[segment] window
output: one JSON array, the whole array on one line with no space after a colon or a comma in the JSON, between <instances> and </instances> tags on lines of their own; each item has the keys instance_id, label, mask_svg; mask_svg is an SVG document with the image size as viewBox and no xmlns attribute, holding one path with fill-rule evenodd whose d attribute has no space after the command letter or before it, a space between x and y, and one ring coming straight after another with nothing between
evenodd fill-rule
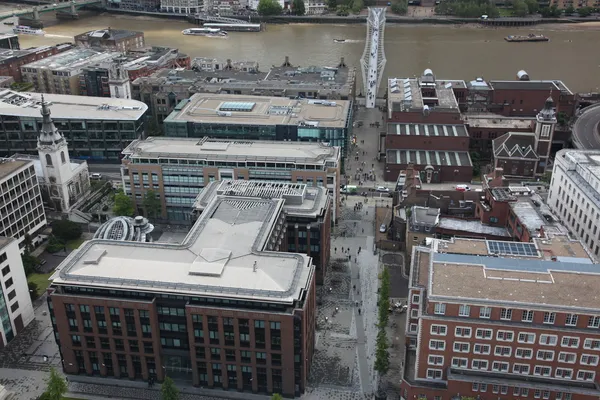
<instances>
[{"instance_id":1,"label":"window","mask_svg":"<svg viewBox=\"0 0 600 400\"><path fill-rule=\"evenodd\" d=\"M485 370L489 369L488 368L488 361L486 360L481 360L475 359L473 360L472 361L472 369Z\"/></svg>"},{"instance_id":2,"label":"window","mask_svg":"<svg viewBox=\"0 0 600 400\"><path fill-rule=\"evenodd\" d=\"M419 313L419 309L418 308L415 308L411 309L411 318L415 319L418 318Z\"/></svg>"},{"instance_id":3,"label":"window","mask_svg":"<svg viewBox=\"0 0 600 400\"><path fill-rule=\"evenodd\" d=\"M433 335L440 335L445 336L447 331L447 326L445 325L431 325L430 333Z\"/></svg>"},{"instance_id":4,"label":"window","mask_svg":"<svg viewBox=\"0 0 600 400\"><path fill-rule=\"evenodd\" d=\"M518 342L521 343L534 343L535 341L535 334L533 333L519 332L518 337Z\"/></svg>"},{"instance_id":5,"label":"window","mask_svg":"<svg viewBox=\"0 0 600 400\"><path fill-rule=\"evenodd\" d=\"M471 336L471 328L469 327L456 327L455 330L455 336L457 337L461 337L470 338Z\"/></svg>"},{"instance_id":6,"label":"window","mask_svg":"<svg viewBox=\"0 0 600 400\"><path fill-rule=\"evenodd\" d=\"M9 279L5 281L5 286L7 289L12 286L14 282L13 281L12 277L10 278Z\"/></svg>"},{"instance_id":7,"label":"window","mask_svg":"<svg viewBox=\"0 0 600 400\"><path fill-rule=\"evenodd\" d=\"M556 378L571 379L572 379L573 375L573 370L571 369L560 368L556 368L555 375Z\"/></svg>"},{"instance_id":8,"label":"window","mask_svg":"<svg viewBox=\"0 0 600 400\"><path fill-rule=\"evenodd\" d=\"M508 346L496 346L495 349L494 354L497 356L506 357L510 357L512 350L512 348Z\"/></svg>"},{"instance_id":9,"label":"window","mask_svg":"<svg viewBox=\"0 0 600 400\"><path fill-rule=\"evenodd\" d=\"M47 166L52 166L52 159L50 155L48 154L46 154L45 157Z\"/></svg>"},{"instance_id":10,"label":"window","mask_svg":"<svg viewBox=\"0 0 600 400\"><path fill-rule=\"evenodd\" d=\"M444 361L444 356L430 355L428 357L428 364L431 365L443 365Z\"/></svg>"},{"instance_id":11,"label":"window","mask_svg":"<svg viewBox=\"0 0 600 400\"><path fill-rule=\"evenodd\" d=\"M541 334L540 337L539 344L542 345L552 346L556 346L558 338L556 335Z\"/></svg>"},{"instance_id":12,"label":"window","mask_svg":"<svg viewBox=\"0 0 600 400\"><path fill-rule=\"evenodd\" d=\"M600 340L595 340L590 338L586 338L584 341L584 346L582 346L586 349L600 349Z\"/></svg>"},{"instance_id":13,"label":"window","mask_svg":"<svg viewBox=\"0 0 600 400\"><path fill-rule=\"evenodd\" d=\"M574 364L576 361L577 357L576 353L566 352L560 352L558 356L558 361L560 362Z\"/></svg>"},{"instance_id":14,"label":"window","mask_svg":"<svg viewBox=\"0 0 600 400\"><path fill-rule=\"evenodd\" d=\"M554 351L538 350L536 355L536 359L538 360L553 361L554 357Z\"/></svg>"},{"instance_id":15,"label":"window","mask_svg":"<svg viewBox=\"0 0 600 400\"><path fill-rule=\"evenodd\" d=\"M440 369L427 369L427 378L430 379L442 379L442 370Z\"/></svg>"},{"instance_id":16,"label":"window","mask_svg":"<svg viewBox=\"0 0 600 400\"><path fill-rule=\"evenodd\" d=\"M513 364L513 373L522 374L529 374L530 366L527 364L520 364L517 363Z\"/></svg>"},{"instance_id":17,"label":"window","mask_svg":"<svg viewBox=\"0 0 600 400\"><path fill-rule=\"evenodd\" d=\"M453 358L452 359L452 366L458 368L467 368L468 366L468 360L467 358L463 358L455 357Z\"/></svg>"},{"instance_id":18,"label":"window","mask_svg":"<svg viewBox=\"0 0 600 400\"><path fill-rule=\"evenodd\" d=\"M481 307L480 310L480 318L482 318L489 319L491 316L491 307Z\"/></svg>"},{"instance_id":19,"label":"window","mask_svg":"<svg viewBox=\"0 0 600 400\"><path fill-rule=\"evenodd\" d=\"M599 356L595 355L585 354L581 354L580 364L584 365L588 365L597 366L599 362Z\"/></svg>"},{"instance_id":20,"label":"window","mask_svg":"<svg viewBox=\"0 0 600 400\"><path fill-rule=\"evenodd\" d=\"M578 315L574 314L567 314L566 317L565 325L568 326L576 326L578 321Z\"/></svg>"},{"instance_id":21,"label":"window","mask_svg":"<svg viewBox=\"0 0 600 400\"><path fill-rule=\"evenodd\" d=\"M532 322L534 317L534 311L528 310L524 310L522 313L522 321L525 322Z\"/></svg>"},{"instance_id":22,"label":"window","mask_svg":"<svg viewBox=\"0 0 600 400\"><path fill-rule=\"evenodd\" d=\"M483 344L477 343L475 345L474 343L473 353L476 354L490 354L491 348L491 346L487 344Z\"/></svg>"},{"instance_id":23,"label":"window","mask_svg":"<svg viewBox=\"0 0 600 400\"><path fill-rule=\"evenodd\" d=\"M544 314L544 318L543 323L546 324L554 324L556 316L557 315L553 312L545 312Z\"/></svg>"},{"instance_id":24,"label":"window","mask_svg":"<svg viewBox=\"0 0 600 400\"><path fill-rule=\"evenodd\" d=\"M499 341L512 342L514 338L514 332L512 331L508 331L500 330L498 331L497 332L496 339Z\"/></svg>"},{"instance_id":25,"label":"window","mask_svg":"<svg viewBox=\"0 0 600 400\"><path fill-rule=\"evenodd\" d=\"M512 318L512 309L504 308L502 310L501 308L500 319L505 320L511 320Z\"/></svg>"},{"instance_id":26,"label":"window","mask_svg":"<svg viewBox=\"0 0 600 400\"><path fill-rule=\"evenodd\" d=\"M544 366L537 366L537 364L534 368L534 375L545 376L551 376L552 369L550 368L552 367Z\"/></svg>"},{"instance_id":27,"label":"window","mask_svg":"<svg viewBox=\"0 0 600 400\"><path fill-rule=\"evenodd\" d=\"M563 336L561 342L561 347L578 348L579 346L579 338L575 337Z\"/></svg>"},{"instance_id":28,"label":"window","mask_svg":"<svg viewBox=\"0 0 600 400\"><path fill-rule=\"evenodd\" d=\"M460 305L459 310L459 316L468 317L470 316L470 306L468 305Z\"/></svg>"},{"instance_id":29,"label":"window","mask_svg":"<svg viewBox=\"0 0 600 400\"><path fill-rule=\"evenodd\" d=\"M3 268L2 269L2 276L6 276L10 271L10 266L8 265Z\"/></svg>"},{"instance_id":30,"label":"window","mask_svg":"<svg viewBox=\"0 0 600 400\"><path fill-rule=\"evenodd\" d=\"M440 303L436 303L434 306L434 314L440 315L444 315L445 313L446 308L446 304Z\"/></svg>"},{"instance_id":31,"label":"window","mask_svg":"<svg viewBox=\"0 0 600 400\"><path fill-rule=\"evenodd\" d=\"M591 371L579 370L577 374L577 380L592 381L594 380L595 376L595 372L593 371Z\"/></svg>"},{"instance_id":32,"label":"window","mask_svg":"<svg viewBox=\"0 0 600 400\"><path fill-rule=\"evenodd\" d=\"M470 351L470 343L466 342L454 342L453 344L453 348L454 352L467 353Z\"/></svg>"},{"instance_id":33,"label":"window","mask_svg":"<svg viewBox=\"0 0 600 400\"><path fill-rule=\"evenodd\" d=\"M445 341L441 340L430 340L429 345L429 349L434 350L445 350Z\"/></svg>"},{"instance_id":34,"label":"window","mask_svg":"<svg viewBox=\"0 0 600 400\"><path fill-rule=\"evenodd\" d=\"M515 357L518 358L527 359L531 359L532 357L533 351L532 349L524 348L517 348L515 352Z\"/></svg>"},{"instance_id":35,"label":"window","mask_svg":"<svg viewBox=\"0 0 600 400\"><path fill-rule=\"evenodd\" d=\"M492 371L501 372L508 372L509 368L509 363L507 362L502 362L494 361L492 364Z\"/></svg>"},{"instance_id":36,"label":"window","mask_svg":"<svg viewBox=\"0 0 600 400\"><path fill-rule=\"evenodd\" d=\"M590 316L588 320L588 328L599 328L600 326L600 316Z\"/></svg>"},{"instance_id":37,"label":"window","mask_svg":"<svg viewBox=\"0 0 600 400\"><path fill-rule=\"evenodd\" d=\"M416 294L415 293L412 297L412 303L417 304L420 302L420 295Z\"/></svg>"},{"instance_id":38,"label":"window","mask_svg":"<svg viewBox=\"0 0 600 400\"><path fill-rule=\"evenodd\" d=\"M476 338L481 339L485 339L489 340L492 339L493 335L493 331L490 329L477 329L476 332Z\"/></svg>"}]
</instances>

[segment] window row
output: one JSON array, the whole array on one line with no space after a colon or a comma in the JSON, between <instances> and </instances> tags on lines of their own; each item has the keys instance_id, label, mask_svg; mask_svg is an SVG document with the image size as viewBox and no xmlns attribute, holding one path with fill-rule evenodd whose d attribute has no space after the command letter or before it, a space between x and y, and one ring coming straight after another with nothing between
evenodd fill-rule
<instances>
[{"instance_id":1,"label":"window row","mask_svg":"<svg viewBox=\"0 0 600 400\"><path fill-rule=\"evenodd\" d=\"M550 399L550 391L541 389L533 389L517 387L512 387L511 394L515 397L519 396L524 397L529 397L532 391L534 399ZM505 395L509 394L509 387L505 385L499 385L474 382L472 385L472 392L487 392L490 387L493 394L498 394ZM556 392L555 396L555 400L572 400L572 394L568 393Z\"/></svg>"}]
</instances>

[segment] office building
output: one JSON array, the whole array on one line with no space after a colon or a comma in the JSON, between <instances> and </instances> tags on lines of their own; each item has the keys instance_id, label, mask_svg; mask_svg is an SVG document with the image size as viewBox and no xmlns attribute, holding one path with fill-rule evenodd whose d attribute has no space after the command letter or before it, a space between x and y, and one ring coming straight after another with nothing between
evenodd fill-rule
<instances>
[{"instance_id":1,"label":"office building","mask_svg":"<svg viewBox=\"0 0 600 400\"><path fill-rule=\"evenodd\" d=\"M66 374L83 374L105 376L142 380L151 378L162 381L166 375L174 379L205 388L215 388L217 393L224 389L268 394L277 392L289 397L300 396L305 390L314 349L316 312L315 276L311 258L305 255L286 252L284 200L218 196L207 207L181 244L93 240L86 242L60 265L51 280L49 304Z\"/></svg>"},{"instance_id":2,"label":"office building","mask_svg":"<svg viewBox=\"0 0 600 400\"><path fill-rule=\"evenodd\" d=\"M108 63L120 56L120 52L108 52L96 50L89 48L76 48L60 54L41 59L21 66L23 81L33 84L35 92L59 94L80 95L80 75L85 67L102 63Z\"/></svg>"},{"instance_id":3,"label":"office building","mask_svg":"<svg viewBox=\"0 0 600 400\"><path fill-rule=\"evenodd\" d=\"M132 80L133 98L144 102L148 105L153 116L159 124L172 112L179 102L190 97L195 93L215 93L256 96L270 96L327 100L353 100L355 93L355 69L346 66L343 58L337 67L315 66L303 68L290 66L287 58L283 67L273 67L263 72L259 70L258 62L250 61L224 61L211 58L194 58L191 67L194 71L162 69L147 77Z\"/></svg>"},{"instance_id":4,"label":"office building","mask_svg":"<svg viewBox=\"0 0 600 400\"><path fill-rule=\"evenodd\" d=\"M323 142L342 148L342 157L344 157L352 126L352 102L341 100L336 102L321 100L291 99L277 97L212 94L199 93L194 95L188 100L182 101L168 117L163 121L165 136L174 137L201 138L205 137L241 140L269 140L299 142Z\"/></svg>"},{"instance_id":5,"label":"office building","mask_svg":"<svg viewBox=\"0 0 600 400\"><path fill-rule=\"evenodd\" d=\"M13 338L23 331L26 326L34 319L34 312L31 301L26 277L17 240L13 238L0 236L0 345L0 349L4 348Z\"/></svg>"},{"instance_id":6,"label":"office building","mask_svg":"<svg viewBox=\"0 0 600 400\"><path fill-rule=\"evenodd\" d=\"M193 208L194 218L202 213L207 206L216 196L260 198L281 198L285 200L284 209L286 214L287 234L287 251L302 253L312 257L315 266L316 284L322 284L326 274L330 259L330 247L332 200L325 187L310 187L305 184L251 181L243 180L224 180L210 183L202 191L195 200Z\"/></svg>"},{"instance_id":7,"label":"office building","mask_svg":"<svg viewBox=\"0 0 600 400\"><path fill-rule=\"evenodd\" d=\"M139 31L134 31L118 29L114 29L109 27L110 28L90 31L80 34L74 36L75 44L81 47L89 47L114 51L124 52L130 50L143 48L145 46L144 33Z\"/></svg>"},{"instance_id":8,"label":"office building","mask_svg":"<svg viewBox=\"0 0 600 400\"><path fill-rule=\"evenodd\" d=\"M531 243L477 240L455 238L449 241L433 239L430 247L414 247L409 280L409 302L406 317L406 355L400 393L402 399L425 398L453 399L465 397L487 399L505 398L593 400L600 395L597 379L600 343L600 307L596 289L600 283L599 267L580 243L562 235L535 238Z\"/></svg>"},{"instance_id":9,"label":"office building","mask_svg":"<svg viewBox=\"0 0 600 400\"><path fill-rule=\"evenodd\" d=\"M147 11L160 11L160 0L121 0L118 2L113 2L112 5L113 7L117 7L120 9L128 10Z\"/></svg>"},{"instance_id":10,"label":"office building","mask_svg":"<svg viewBox=\"0 0 600 400\"><path fill-rule=\"evenodd\" d=\"M26 234L33 238L46 226L46 216L44 210L41 193L33 161L9 159L0 159L0 216L0 236L16 238L21 248L24 246L23 242Z\"/></svg>"},{"instance_id":11,"label":"office building","mask_svg":"<svg viewBox=\"0 0 600 400\"><path fill-rule=\"evenodd\" d=\"M600 233L598 229L598 221L600 217L600 150L585 151L568 149L559 151L554 159L554 166L547 200L547 204L569 231L573 235L583 242L594 255L598 256L600 252Z\"/></svg>"},{"instance_id":12,"label":"office building","mask_svg":"<svg viewBox=\"0 0 600 400\"><path fill-rule=\"evenodd\" d=\"M44 46L20 50L10 49L4 49L0 50L0 75L13 77L16 82L22 82L23 78L21 70L21 66L28 64L41 59L49 57L53 55L67 51L73 48L72 44L66 43L68 44L60 44L52 46Z\"/></svg>"},{"instance_id":13,"label":"office building","mask_svg":"<svg viewBox=\"0 0 600 400\"><path fill-rule=\"evenodd\" d=\"M186 15L199 13L205 11L205 4L204 0L160 0L160 10L163 12L186 14Z\"/></svg>"},{"instance_id":14,"label":"office building","mask_svg":"<svg viewBox=\"0 0 600 400\"><path fill-rule=\"evenodd\" d=\"M9 33L3 33L1 34L0 35L0 48L3 49L19 50L20 46L18 36L17 34Z\"/></svg>"},{"instance_id":15,"label":"office building","mask_svg":"<svg viewBox=\"0 0 600 400\"><path fill-rule=\"evenodd\" d=\"M146 192L151 189L160 198L162 206L162 218L173 222L189 220L196 197L207 184L216 180L239 179L254 181L291 183L304 183L310 186L321 186L327 188L332 197L335 210L338 211L341 155L340 148L318 143L210 139L206 137L201 139L158 137L151 137L145 140L135 140L123 152L121 171L125 193L131 196L138 211L142 210L143 199ZM334 222L338 215L333 214Z\"/></svg>"},{"instance_id":16,"label":"office building","mask_svg":"<svg viewBox=\"0 0 600 400\"><path fill-rule=\"evenodd\" d=\"M71 159L79 159L118 162L122 151L132 140L142 137L144 131L143 116L148 106L135 100L52 94L44 96L52 110L53 123L68 141ZM42 128L41 101L41 94L29 92L25 93L3 90L0 94L0 118L2 122L0 130L0 155L7 156L17 153L37 155L37 140Z\"/></svg>"}]
</instances>

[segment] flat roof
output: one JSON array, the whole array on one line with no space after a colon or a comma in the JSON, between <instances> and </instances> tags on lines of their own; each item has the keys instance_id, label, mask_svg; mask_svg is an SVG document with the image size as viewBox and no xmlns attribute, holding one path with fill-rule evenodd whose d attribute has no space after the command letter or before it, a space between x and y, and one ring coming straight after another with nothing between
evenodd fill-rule
<instances>
[{"instance_id":1,"label":"flat roof","mask_svg":"<svg viewBox=\"0 0 600 400\"><path fill-rule=\"evenodd\" d=\"M448 151L406 150L402 150L395 149L386 151L386 164L407 164L412 163L416 165L449 166L472 166L471 160L468 152Z\"/></svg>"},{"instance_id":2,"label":"flat roof","mask_svg":"<svg viewBox=\"0 0 600 400\"><path fill-rule=\"evenodd\" d=\"M471 113L463 113L463 122L473 128L486 128L519 129L532 129L532 125L536 118L525 118L505 117L494 114L479 113L475 114Z\"/></svg>"},{"instance_id":3,"label":"flat roof","mask_svg":"<svg viewBox=\"0 0 600 400\"><path fill-rule=\"evenodd\" d=\"M0 179L2 179L24 167L32 162L21 160L17 160L10 158L0 158Z\"/></svg>"},{"instance_id":4,"label":"flat roof","mask_svg":"<svg viewBox=\"0 0 600 400\"><path fill-rule=\"evenodd\" d=\"M488 257L458 254L435 253L430 271L429 292L431 297L437 297L461 299L471 299L502 302L504 304L532 304L549 305L558 307L596 310L600 309L600 294L597 290L600 284L600 265L575 262L532 260L502 257Z\"/></svg>"},{"instance_id":5,"label":"flat roof","mask_svg":"<svg viewBox=\"0 0 600 400\"><path fill-rule=\"evenodd\" d=\"M0 249L2 249L9 245L12 242L16 240L17 239L11 238L13 237L0 236Z\"/></svg>"},{"instance_id":6,"label":"flat roof","mask_svg":"<svg viewBox=\"0 0 600 400\"><path fill-rule=\"evenodd\" d=\"M324 165L328 162L337 162L341 156L339 147L331 146L318 142L296 142L274 141L216 139L203 138L201 139L187 138L161 137L150 137L144 140L134 140L122 152L129 159L150 158L154 159L161 158L174 158L208 160L252 160L311 163Z\"/></svg>"},{"instance_id":7,"label":"flat roof","mask_svg":"<svg viewBox=\"0 0 600 400\"><path fill-rule=\"evenodd\" d=\"M475 233L483 235L489 235L510 238L511 236L505 227L492 226L483 224L481 221L458 219L460 218L441 217L439 222L438 227L442 229L452 230Z\"/></svg>"},{"instance_id":8,"label":"flat roof","mask_svg":"<svg viewBox=\"0 0 600 400\"><path fill-rule=\"evenodd\" d=\"M55 71L67 71L84 67L90 64L109 61L120 56L120 52L109 52L94 50L90 48L76 48L26 64L22 65L21 68L49 69Z\"/></svg>"},{"instance_id":9,"label":"flat roof","mask_svg":"<svg viewBox=\"0 0 600 400\"><path fill-rule=\"evenodd\" d=\"M28 117L41 119L41 95L49 104L53 120L68 119L105 120L138 121L149 107L142 102L134 100L100 97L54 94L43 94L31 92L16 92L9 89L0 90L0 115L9 116Z\"/></svg>"},{"instance_id":10,"label":"flat roof","mask_svg":"<svg viewBox=\"0 0 600 400\"><path fill-rule=\"evenodd\" d=\"M340 100L333 101L321 100L292 99L279 97L236 95L203 93L195 93L183 107L177 108L165 119L165 124L174 122L206 124L215 123L231 125L296 125L307 129L318 128L345 128L348 124L350 101ZM253 106L244 109L232 107L227 107L233 103L244 104Z\"/></svg>"},{"instance_id":11,"label":"flat roof","mask_svg":"<svg viewBox=\"0 0 600 400\"><path fill-rule=\"evenodd\" d=\"M467 137L468 135L465 125L451 124L421 124L399 123L390 123L387 124L387 131L388 135L415 136L436 136Z\"/></svg>"},{"instance_id":12,"label":"flat roof","mask_svg":"<svg viewBox=\"0 0 600 400\"><path fill-rule=\"evenodd\" d=\"M202 211L211 203L216 196L281 199L285 199L284 209L289 215L318 217L323 214L328 202L328 195L326 187L309 187L305 184L301 183L275 182L254 181L242 180L223 180L209 183L200 193L197 197L194 203L194 209Z\"/></svg>"},{"instance_id":13,"label":"flat roof","mask_svg":"<svg viewBox=\"0 0 600 400\"><path fill-rule=\"evenodd\" d=\"M392 104L397 103L400 107L400 111L418 111L424 109L428 101L438 103L434 106L426 106L432 111L439 110L443 111L458 110L458 104L452 88L466 88L466 83L462 80L436 80L433 75L429 75L418 78L392 78L388 79L388 102ZM424 89L435 91L435 97L424 97L423 92ZM392 111L397 111L392 107Z\"/></svg>"},{"instance_id":14,"label":"flat roof","mask_svg":"<svg viewBox=\"0 0 600 400\"><path fill-rule=\"evenodd\" d=\"M86 242L65 259L51 278L54 285L67 285L88 286L126 290L172 293L184 295L247 299L257 301L293 304L309 289L314 269L310 257L303 254L264 251L278 221L283 207L283 200L230 197L216 197L193 226L182 244L148 243L102 240L97 239Z\"/></svg>"},{"instance_id":15,"label":"flat roof","mask_svg":"<svg viewBox=\"0 0 600 400\"><path fill-rule=\"evenodd\" d=\"M569 88L561 80L513 80L509 81L499 80L492 80L488 83L496 90L532 90L549 91L553 89L570 94L573 94Z\"/></svg>"}]
</instances>

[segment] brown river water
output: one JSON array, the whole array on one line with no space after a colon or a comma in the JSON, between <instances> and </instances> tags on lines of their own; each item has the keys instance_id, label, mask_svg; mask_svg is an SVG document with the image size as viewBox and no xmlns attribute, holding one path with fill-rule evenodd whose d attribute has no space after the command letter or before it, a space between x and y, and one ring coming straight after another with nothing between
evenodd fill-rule
<instances>
[{"instance_id":1,"label":"brown river water","mask_svg":"<svg viewBox=\"0 0 600 400\"><path fill-rule=\"evenodd\" d=\"M424 69L431 68L439 79L458 79L471 80L478 76L488 79L514 79L518 70L525 69L532 79L561 79L574 92L598 91L600 86L600 22L576 25L541 25L523 28L483 28L478 26L418 25L387 25L385 31L385 52L387 60L384 77L408 77L421 74ZM285 25L268 25L265 31L258 33L230 33L226 39L182 35L180 31L193 25L181 21L104 14L56 24L45 28L47 35L43 37L22 35L20 39L23 47L43 45L72 41L74 35L88 30L109 27L145 31L146 44L175 47L192 57L211 57L238 60L257 60L265 71L272 65L280 65L287 54L292 64L297 66L320 65L335 66L343 56L347 64L357 67L364 48L366 31L364 25L295 24ZM531 32L548 36L551 41L543 43L508 43L502 39L508 34L527 34ZM346 43L335 43L333 39L346 39Z\"/></svg>"}]
</instances>

